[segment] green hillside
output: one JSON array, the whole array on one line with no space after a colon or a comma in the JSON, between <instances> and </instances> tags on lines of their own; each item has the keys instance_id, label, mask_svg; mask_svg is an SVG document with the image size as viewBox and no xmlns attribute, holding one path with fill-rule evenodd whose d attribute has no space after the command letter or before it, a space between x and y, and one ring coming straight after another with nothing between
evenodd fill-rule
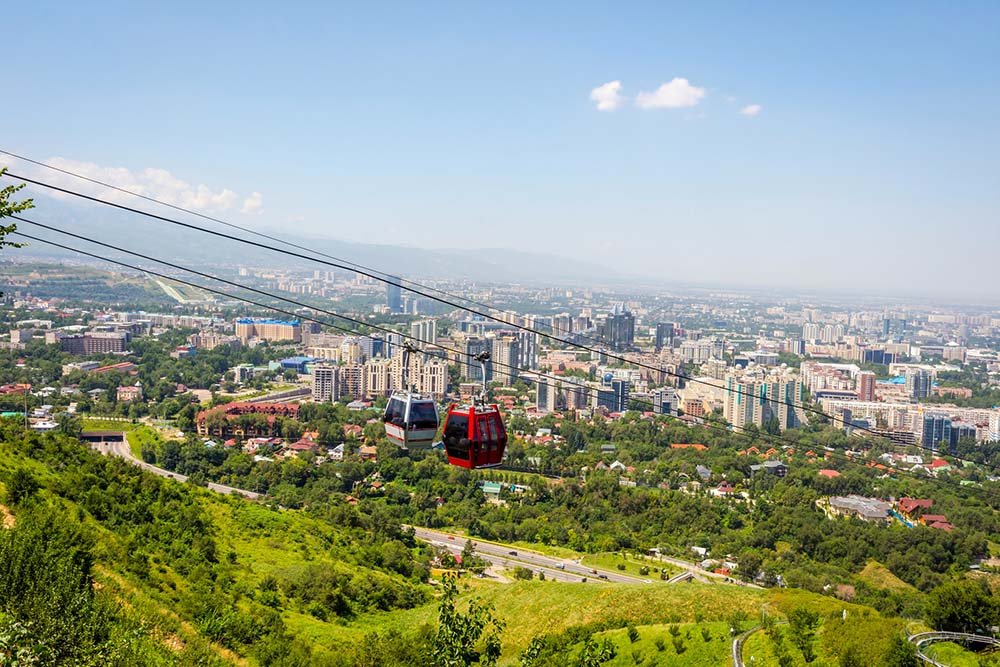
<instances>
[{"instance_id":1,"label":"green hillside","mask_svg":"<svg viewBox=\"0 0 1000 667\"><path fill-rule=\"evenodd\" d=\"M49 572L41 583L54 590L76 581L69 589L89 611L75 620L90 629L75 640L91 656L77 664L405 665L423 661L428 656L439 612L435 588L427 582L429 550L413 541L388 515L362 514L335 494L326 506L309 511L274 508L154 476L117 459L100 456L74 440L52 435L22 434L14 424L0 425L0 478L6 481L5 529L0 535L0 553L27 553L31 568L0 568L0 636L12 627L30 635L31 624L13 624L36 616L40 607L27 604L33 594L11 598L11 590L33 591L33 572ZM610 665L627 664L638 654L646 664L724 664L729 650L728 627L750 628L764 612L780 620L797 608L812 611L826 624L837 620L846 634L874 624L890 633L900 631L900 622L880 617L874 610L803 591L700 584L586 585L536 581L502 584L463 578L459 608L475 597L489 605L503 626L501 665L515 665L529 645L541 651L535 666L560 665L592 643L610 642L617 647ZM42 543L71 545L64 551L76 559L67 566L61 553ZM49 607L53 628L64 618ZM631 625L640 633L634 642L627 634ZM673 632L679 632L684 647L675 646ZM836 646L820 655L836 656ZM46 641L66 641L55 634Z\"/></svg>"}]
</instances>

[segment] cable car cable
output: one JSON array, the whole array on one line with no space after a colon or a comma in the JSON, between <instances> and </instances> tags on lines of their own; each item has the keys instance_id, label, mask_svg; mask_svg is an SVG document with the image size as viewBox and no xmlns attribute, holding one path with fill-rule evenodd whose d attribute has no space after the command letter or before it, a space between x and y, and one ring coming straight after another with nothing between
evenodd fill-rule
<instances>
[{"instance_id":1,"label":"cable car cable","mask_svg":"<svg viewBox=\"0 0 1000 667\"><path fill-rule=\"evenodd\" d=\"M346 329L322 320L306 316L271 305L259 302L165 274L69 246L47 239L37 237L16 230L13 234L29 239L81 254L103 261L121 266L183 284L270 310L321 324L343 331L352 335L357 335L356 331ZM217 280L235 285L240 288L261 292L259 290L228 281L162 260L152 258L107 244L25 219L19 216L10 216L20 221L39 226L93 243L145 258L169 266ZM751 434L736 427L728 427L707 422L693 425L688 424L678 417L666 413L665 417L680 421L686 426L701 426L721 431L727 434L731 434L735 431L753 439L758 437L771 444L775 444L775 439L782 440L796 446L802 444L791 440L770 434ZM893 473L908 476L918 481L935 482L939 483L946 481L938 478L930 479L918 477L907 471L892 469ZM570 386L577 386L589 392L597 389L569 382ZM292 300L262 292L276 299L296 303ZM558 378L558 384L552 385L542 382L546 386L560 386L563 382L563 378ZM991 489L979 487L977 490L989 493L994 493ZM864 466L843 455L839 455L851 463ZM335 316L365 324L365 323L337 314ZM961 489L969 489L962 485ZM514 370L524 370L515 368L510 367ZM646 402L649 406L654 404Z\"/></svg>"},{"instance_id":2,"label":"cable car cable","mask_svg":"<svg viewBox=\"0 0 1000 667\"><path fill-rule=\"evenodd\" d=\"M295 252L285 250L169 218L12 173L8 171L4 175L15 179L154 219L256 247L356 272L379 281L399 286L396 282L370 273ZM754 399L754 395L741 389L716 385L704 379L696 378L642 362L553 336L514 322L507 322L493 315L468 308L442 298L421 292L412 288L408 290L444 304L481 316L517 329L547 337L558 342L642 368L671 376L683 380L708 386ZM825 417L831 421L842 424L898 444L917 447L935 453L935 448L924 445L908 443L866 426L858 426L842 418L829 414L818 408L798 402L776 398L767 401Z\"/></svg>"}]
</instances>

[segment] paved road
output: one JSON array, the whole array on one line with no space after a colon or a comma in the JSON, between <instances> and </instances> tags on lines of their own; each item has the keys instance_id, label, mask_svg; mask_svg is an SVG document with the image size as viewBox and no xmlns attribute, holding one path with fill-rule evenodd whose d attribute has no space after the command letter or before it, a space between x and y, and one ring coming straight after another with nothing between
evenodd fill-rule
<instances>
[{"instance_id":1,"label":"paved road","mask_svg":"<svg viewBox=\"0 0 1000 667\"><path fill-rule=\"evenodd\" d=\"M923 652L924 647L935 642L953 642L961 645L978 644L985 646L1000 646L1000 640L990 637L972 634L937 631L920 633L911 636L907 639L917 647L917 656L926 663L938 667L949 667L938 662Z\"/></svg>"},{"instance_id":2,"label":"paved road","mask_svg":"<svg viewBox=\"0 0 1000 667\"><path fill-rule=\"evenodd\" d=\"M472 539L476 553L492 562L506 561L510 567L518 565L545 571L547 580L553 574L552 578L562 581L580 582L584 577L588 581L626 583L652 583L653 579L643 579L616 571L587 567L575 560L552 557L520 547L480 541ZM468 538L436 530L414 527L416 537L425 541L455 549L460 553Z\"/></svg>"},{"instance_id":3,"label":"paved road","mask_svg":"<svg viewBox=\"0 0 1000 667\"><path fill-rule=\"evenodd\" d=\"M127 434L122 434L122 441L106 441L102 443L94 443L92 446L103 454L118 456L148 471L160 476L175 479L181 482L187 481L187 476L158 467L136 458L132 453L130 446L127 440ZM262 494L215 483L208 483L206 488L224 494L239 494L251 499L259 499Z\"/></svg>"},{"instance_id":4,"label":"paved road","mask_svg":"<svg viewBox=\"0 0 1000 667\"><path fill-rule=\"evenodd\" d=\"M757 626L738 635L733 639L732 646L732 658L734 667L745 667L745 664L742 658L742 650L745 640L752 634L761 628Z\"/></svg>"}]
</instances>

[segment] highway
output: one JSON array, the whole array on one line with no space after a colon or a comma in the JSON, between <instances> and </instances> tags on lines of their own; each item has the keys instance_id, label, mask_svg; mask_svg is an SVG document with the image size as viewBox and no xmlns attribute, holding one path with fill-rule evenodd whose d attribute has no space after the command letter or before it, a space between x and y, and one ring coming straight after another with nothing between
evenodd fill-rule
<instances>
[{"instance_id":1,"label":"highway","mask_svg":"<svg viewBox=\"0 0 1000 667\"><path fill-rule=\"evenodd\" d=\"M543 571L547 579L570 582L581 582L585 578L588 583L652 583L653 579L643 579L616 571L593 568L582 565L576 560L553 557L519 547L504 545L471 539L476 553L496 566L511 568L517 566L528 567L536 572ZM469 538L431 529L414 527L416 537L432 544L446 547L456 553L460 553Z\"/></svg>"},{"instance_id":2,"label":"highway","mask_svg":"<svg viewBox=\"0 0 1000 667\"><path fill-rule=\"evenodd\" d=\"M118 456L141 468L160 476L177 480L181 482L187 482L187 476L158 467L136 458L132 453L130 446L127 440L127 434L122 433L122 439L105 441L100 443L92 443L92 447L103 454ZM210 490L225 494L238 494L254 500L259 499L262 494L237 488L210 482L206 485Z\"/></svg>"}]
</instances>

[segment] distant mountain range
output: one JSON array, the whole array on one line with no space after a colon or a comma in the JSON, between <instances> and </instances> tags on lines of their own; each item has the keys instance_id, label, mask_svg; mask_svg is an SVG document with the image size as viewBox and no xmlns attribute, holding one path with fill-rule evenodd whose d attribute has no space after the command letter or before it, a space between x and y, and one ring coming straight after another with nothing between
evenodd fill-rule
<instances>
[{"instance_id":1,"label":"distant mountain range","mask_svg":"<svg viewBox=\"0 0 1000 667\"><path fill-rule=\"evenodd\" d=\"M352 242L329 238L295 235L283 230L259 229L258 231L355 263L403 277L494 282L543 283L565 285L621 284L635 277L598 264L548 254L497 248L467 249L426 249L402 246ZM36 200L37 208L26 213L26 218L152 256L182 264L213 265L243 265L261 267L315 269L332 268L132 214L96 205L82 205L49 198ZM168 217L269 245L277 245L271 241L185 214L162 209L156 212ZM103 255L119 257L109 250L22 223L22 231ZM35 242L17 254L44 257L64 257L71 253ZM151 211L155 208L138 206Z\"/></svg>"}]
</instances>

